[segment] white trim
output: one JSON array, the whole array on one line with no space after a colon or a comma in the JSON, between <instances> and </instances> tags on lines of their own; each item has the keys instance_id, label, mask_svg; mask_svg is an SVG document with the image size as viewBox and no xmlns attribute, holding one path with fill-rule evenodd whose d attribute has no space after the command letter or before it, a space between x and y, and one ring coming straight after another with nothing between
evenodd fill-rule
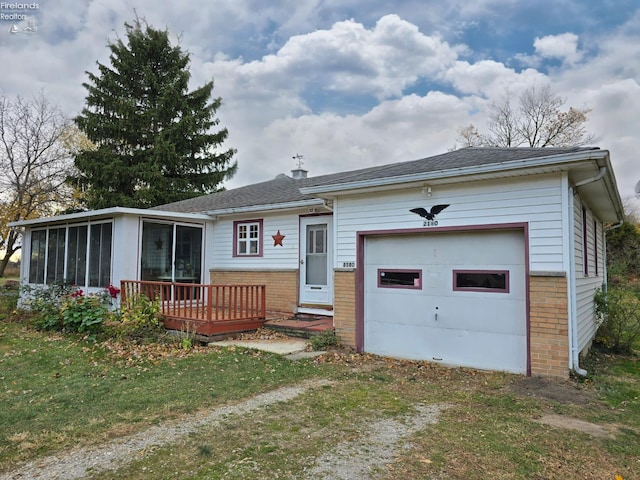
<instances>
[{"instance_id":1,"label":"white trim","mask_svg":"<svg viewBox=\"0 0 640 480\"><path fill-rule=\"evenodd\" d=\"M319 198L313 198L315 199L304 200L293 202L288 202L256 205L241 207L235 207L223 209L211 210L206 212L210 217L213 216L228 215L242 213L247 213L259 211L284 210L289 209L295 209L312 206L320 205L324 205L324 200Z\"/></svg>"},{"instance_id":2,"label":"white trim","mask_svg":"<svg viewBox=\"0 0 640 480\"><path fill-rule=\"evenodd\" d=\"M320 315L325 316L332 317L335 315L334 314L333 310L329 310L313 308L298 307L297 309L297 313L313 315Z\"/></svg>"},{"instance_id":3,"label":"white trim","mask_svg":"<svg viewBox=\"0 0 640 480\"><path fill-rule=\"evenodd\" d=\"M176 219L210 220L209 216L204 214L173 212L157 210L117 207L109 208L48 217L44 217L36 219L12 222L8 224L11 227L19 227L43 224L64 223L68 223L94 217L111 217L117 215L137 215L155 218L164 218L168 217Z\"/></svg>"}]
</instances>

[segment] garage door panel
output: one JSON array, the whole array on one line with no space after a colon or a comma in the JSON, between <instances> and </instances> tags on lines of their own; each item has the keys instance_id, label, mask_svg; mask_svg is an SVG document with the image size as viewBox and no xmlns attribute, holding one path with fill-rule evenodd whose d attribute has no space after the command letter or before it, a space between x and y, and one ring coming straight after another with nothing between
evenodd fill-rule
<instances>
[{"instance_id":1,"label":"garage door panel","mask_svg":"<svg viewBox=\"0 0 640 480\"><path fill-rule=\"evenodd\" d=\"M479 307L478 299L464 298L457 298L455 302L454 308L448 309L446 302L440 302L438 310L438 324L443 328L449 328L465 330L526 335L526 323L521 321L525 313L523 303L519 300L501 300L499 309L495 309ZM491 304L492 300L484 298L480 302L484 304Z\"/></svg>"},{"instance_id":2,"label":"garage door panel","mask_svg":"<svg viewBox=\"0 0 640 480\"><path fill-rule=\"evenodd\" d=\"M526 363L522 359L522 355L526 348L526 341L522 336L503 334L497 334L493 332L463 332L456 330L443 330L440 339L443 345L447 346L435 360L448 365L455 365L487 369L508 371L516 373L526 373ZM473 356L468 354L474 352Z\"/></svg>"},{"instance_id":3,"label":"garage door panel","mask_svg":"<svg viewBox=\"0 0 640 480\"><path fill-rule=\"evenodd\" d=\"M522 350L526 348L525 340L521 336L480 332L472 332L428 326L419 327L407 324L371 323L367 351L379 355L397 357L401 351L401 358L416 360L426 360L444 364L496 370L504 370L516 373L525 373L525 365L521 361ZM476 355L470 356L469 351L474 351Z\"/></svg>"},{"instance_id":4,"label":"garage door panel","mask_svg":"<svg viewBox=\"0 0 640 480\"><path fill-rule=\"evenodd\" d=\"M375 319L380 323L424 325L433 321L433 315L428 315L425 311L424 302L420 302L420 298L409 298L405 297L402 311L398 311L397 305L396 307L393 301L386 300L385 298L378 298L370 303L370 308L376 311Z\"/></svg>"},{"instance_id":5,"label":"garage door panel","mask_svg":"<svg viewBox=\"0 0 640 480\"><path fill-rule=\"evenodd\" d=\"M522 231L499 231L378 236L365 240L364 331L364 349L372 353L414 359L423 359L451 364L519 372L526 370L526 295L524 241ZM508 290L479 291L454 289L454 270L486 272L508 272ZM403 269L420 272L419 288L385 288L379 284L380 271Z\"/></svg>"},{"instance_id":6,"label":"garage door panel","mask_svg":"<svg viewBox=\"0 0 640 480\"><path fill-rule=\"evenodd\" d=\"M426 351L435 356L439 355L439 338L429 331L435 329L422 325L408 324L402 323L394 325L387 323L372 322L367 328L368 344L367 351L374 354L386 356L399 357L398 352L402 352L401 358L412 359L425 359L424 352Z\"/></svg>"}]
</instances>

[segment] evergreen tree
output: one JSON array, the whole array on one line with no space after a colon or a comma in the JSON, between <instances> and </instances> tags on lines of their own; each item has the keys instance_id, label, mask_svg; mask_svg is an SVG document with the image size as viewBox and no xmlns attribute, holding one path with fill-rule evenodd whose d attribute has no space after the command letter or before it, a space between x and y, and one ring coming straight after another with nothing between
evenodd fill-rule
<instances>
[{"instance_id":1,"label":"evergreen tree","mask_svg":"<svg viewBox=\"0 0 640 480\"><path fill-rule=\"evenodd\" d=\"M222 181L234 175L237 165L232 160L235 149L219 150L229 132L224 128L212 133L211 129L220 122L214 115L221 104L221 98L211 99L213 81L189 92L189 55L170 43L168 32L154 29L138 18L132 26L125 22L127 45L121 39L109 44L111 67L98 63L99 75L88 72L89 81L82 84L87 89L86 106L74 121L94 145L75 154L76 173L68 179L83 193L86 206L93 209L115 206L147 208L217 191Z\"/></svg>"}]
</instances>

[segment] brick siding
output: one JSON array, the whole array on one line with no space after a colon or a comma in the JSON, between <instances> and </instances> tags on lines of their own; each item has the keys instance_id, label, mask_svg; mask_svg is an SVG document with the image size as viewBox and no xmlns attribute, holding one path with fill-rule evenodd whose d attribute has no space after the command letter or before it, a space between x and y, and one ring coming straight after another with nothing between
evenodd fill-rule
<instances>
[{"instance_id":1,"label":"brick siding","mask_svg":"<svg viewBox=\"0 0 640 480\"><path fill-rule=\"evenodd\" d=\"M530 276L530 334L531 374L535 376L543 376L568 378L569 370L568 312L567 287L567 277Z\"/></svg>"},{"instance_id":2,"label":"brick siding","mask_svg":"<svg viewBox=\"0 0 640 480\"><path fill-rule=\"evenodd\" d=\"M248 271L226 270L210 270L210 282L214 285L230 284L237 285L266 285L266 309L269 314L283 314L290 315L297 309L298 295L298 270L276 271Z\"/></svg>"},{"instance_id":3,"label":"brick siding","mask_svg":"<svg viewBox=\"0 0 640 480\"><path fill-rule=\"evenodd\" d=\"M340 343L354 347L356 346L356 280L355 271L334 271L334 323L336 335Z\"/></svg>"}]
</instances>

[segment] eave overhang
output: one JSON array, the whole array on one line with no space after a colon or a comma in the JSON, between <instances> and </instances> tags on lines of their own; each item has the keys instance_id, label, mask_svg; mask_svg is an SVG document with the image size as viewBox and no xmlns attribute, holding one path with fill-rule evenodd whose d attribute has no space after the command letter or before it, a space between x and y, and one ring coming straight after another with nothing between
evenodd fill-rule
<instances>
[{"instance_id":1,"label":"eave overhang","mask_svg":"<svg viewBox=\"0 0 640 480\"><path fill-rule=\"evenodd\" d=\"M245 206L241 207L232 207L228 208L211 210L206 212L209 216L214 217L247 213L271 211L282 211L313 207L324 207L325 201L321 198L314 198L310 199L290 202Z\"/></svg>"},{"instance_id":2,"label":"eave overhang","mask_svg":"<svg viewBox=\"0 0 640 480\"><path fill-rule=\"evenodd\" d=\"M118 207L110 207L110 208L74 213L28 220L23 220L9 223L8 225L13 228L20 227L31 227L45 225L66 224L93 220L97 221L118 216L130 215L148 218L182 221L202 221L211 220L208 215L197 213L185 213L155 210Z\"/></svg>"}]
</instances>

